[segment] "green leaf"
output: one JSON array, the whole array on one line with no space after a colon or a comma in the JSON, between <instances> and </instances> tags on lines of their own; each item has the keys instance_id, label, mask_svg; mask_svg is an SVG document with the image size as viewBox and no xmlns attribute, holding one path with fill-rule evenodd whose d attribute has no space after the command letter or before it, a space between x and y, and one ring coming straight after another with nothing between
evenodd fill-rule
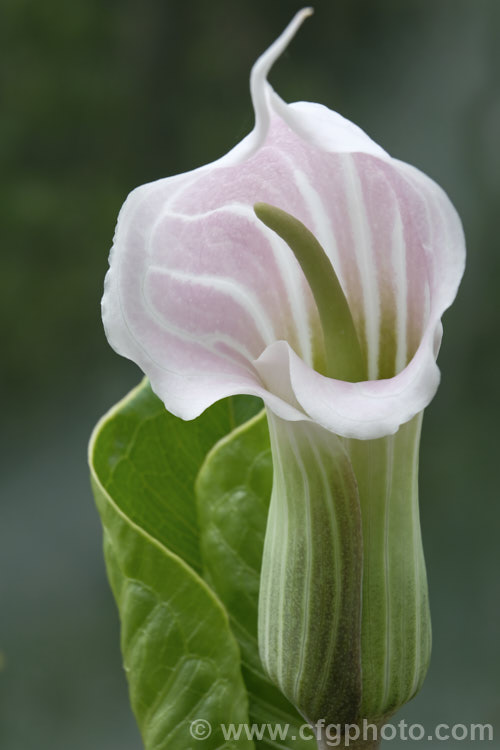
<instances>
[{"instance_id":1,"label":"green leaf","mask_svg":"<svg viewBox=\"0 0 500 750\"><path fill-rule=\"evenodd\" d=\"M213 445L236 426L253 416L260 407L260 400L249 397L227 399L216 404L194 421L186 422L168 413L163 404L153 393L146 379L113 409L98 423L91 442L91 464L99 480L122 511L130 520L184 560L199 573L202 567L199 546L199 534L194 489L195 478L206 455Z\"/></svg>"},{"instance_id":2,"label":"green leaf","mask_svg":"<svg viewBox=\"0 0 500 750\"><path fill-rule=\"evenodd\" d=\"M221 599L230 615L231 627L239 642L242 658L242 672L248 690L250 719L255 723L290 724L286 746L298 750L311 750L311 741L300 739L298 729L305 721L264 674L258 653L257 636L257 613L261 562L272 483L272 464L269 434L265 412L261 413L220 441L211 451L201 469L196 485L201 534L201 546L205 577ZM265 743L256 743L257 747L283 747L282 743L273 741L267 736Z\"/></svg>"},{"instance_id":3,"label":"green leaf","mask_svg":"<svg viewBox=\"0 0 500 750\"><path fill-rule=\"evenodd\" d=\"M90 464L96 503L103 523L106 566L121 618L121 644L132 704L147 750L185 750L195 744L189 732L190 723L198 718L210 722L213 732L203 743L204 750L219 748L254 748L253 743L246 739L224 741L220 724L247 722L247 695L241 675L239 650L221 602L198 574L201 564L194 492L194 480L203 457L211 445L230 429L238 418L255 409L255 401L223 402L217 404L194 422L185 423L169 414L144 382L98 423L90 444Z\"/></svg>"}]
</instances>

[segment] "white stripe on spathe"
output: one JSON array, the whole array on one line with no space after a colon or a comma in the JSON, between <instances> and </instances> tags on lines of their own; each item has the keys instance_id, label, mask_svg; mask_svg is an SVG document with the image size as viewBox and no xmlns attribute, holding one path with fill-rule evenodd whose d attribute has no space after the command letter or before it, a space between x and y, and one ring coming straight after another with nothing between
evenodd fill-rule
<instances>
[{"instance_id":1,"label":"white stripe on spathe","mask_svg":"<svg viewBox=\"0 0 500 750\"><path fill-rule=\"evenodd\" d=\"M311 366L313 365L312 336L308 322L310 314L309 310L310 306L306 298L306 287L301 270L287 245L278 237L262 225L253 212L253 207L247 204L234 202L205 212L189 214L167 209L163 211L162 217L179 219L188 223L196 222L223 213L228 213L246 219L264 236L270 246L272 256L286 292L290 318L293 322L299 348L298 353L305 362ZM251 245L247 250L251 254ZM273 343L266 339L266 344ZM274 341L281 337L275 336Z\"/></svg>"},{"instance_id":2,"label":"white stripe on spathe","mask_svg":"<svg viewBox=\"0 0 500 750\"><path fill-rule=\"evenodd\" d=\"M395 301L396 333L396 373L400 372L407 365L407 333L406 329L407 323L407 258L403 224L399 204L394 194L396 216L392 231L391 256L393 271L392 283Z\"/></svg>"},{"instance_id":3,"label":"white stripe on spathe","mask_svg":"<svg viewBox=\"0 0 500 750\"><path fill-rule=\"evenodd\" d=\"M209 334L190 333L185 329L175 325L171 320L167 321L164 317L160 315L146 293L142 290L144 308L159 329L182 341L194 343L219 358L233 363L236 361L238 365L253 375L254 371L251 362L253 355L240 341L222 332L216 332ZM161 369L165 369L163 363L156 361L152 354L141 345L139 339L130 325L124 311L122 311L123 320L131 338L136 342L151 360ZM238 355L236 359L229 354L218 349L216 344L223 344ZM184 368L183 373L188 372ZM193 372L197 372L196 367Z\"/></svg>"},{"instance_id":4,"label":"white stripe on spathe","mask_svg":"<svg viewBox=\"0 0 500 750\"><path fill-rule=\"evenodd\" d=\"M301 600L301 611L302 619L301 634L302 646L299 651L299 658L293 694L298 695L304 670L307 666L305 656L308 651L307 644L309 637L311 609L309 598L312 591L312 557L314 541L312 537L311 518L311 495L306 471L297 442L291 432L290 437L290 443L296 464L299 471L303 487L303 499L302 508L304 515L304 527L308 536L304 547L304 571L303 588Z\"/></svg>"},{"instance_id":5,"label":"white stripe on spathe","mask_svg":"<svg viewBox=\"0 0 500 750\"><path fill-rule=\"evenodd\" d=\"M276 333L272 322L254 292L231 278L212 275L199 275L180 270L151 265L148 269L148 274L167 276L180 283L209 288L220 294L230 298L235 304L243 309L252 319L263 341L267 345L276 340ZM202 333L200 339L204 338Z\"/></svg>"},{"instance_id":6,"label":"white stripe on spathe","mask_svg":"<svg viewBox=\"0 0 500 750\"><path fill-rule=\"evenodd\" d=\"M367 352L368 374L368 380L377 380L378 374L379 337L380 319L380 298L378 289L376 267L372 247L373 243L369 219L364 209L365 205L361 183L354 159L351 154L340 154L345 182L345 194L347 202L354 251L361 282L362 291Z\"/></svg>"},{"instance_id":7,"label":"white stripe on spathe","mask_svg":"<svg viewBox=\"0 0 500 750\"><path fill-rule=\"evenodd\" d=\"M330 635L328 646L323 664L322 674L318 681L318 691L322 693L327 683L337 641L341 609L342 575L341 544L339 536L339 525L336 515L336 505L331 490L331 485L325 470L325 460L335 460L328 456L328 447L321 446L323 451L323 456L321 456L317 445L314 440L308 438L309 448L317 463L318 474L321 478L321 482L324 488L325 498L323 505L323 510L328 510L323 515L324 522L329 524L333 541L332 548L332 555L334 560L333 567L335 578L335 591L338 597L334 611L334 616L331 624Z\"/></svg>"}]
</instances>

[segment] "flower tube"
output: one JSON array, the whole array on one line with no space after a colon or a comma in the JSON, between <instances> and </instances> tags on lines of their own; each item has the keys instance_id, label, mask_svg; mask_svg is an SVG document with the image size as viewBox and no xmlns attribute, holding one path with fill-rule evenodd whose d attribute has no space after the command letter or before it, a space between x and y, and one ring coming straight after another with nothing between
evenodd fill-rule
<instances>
[{"instance_id":1,"label":"flower tube","mask_svg":"<svg viewBox=\"0 0 500 750\"><path fill-rule=\"evenodd\" d=\"M268 414L274 463L274 481L261 578L259 637L262 660L270 675L311 723L360 721L363 716L380 722L416 693L425 674L430 648L430 628L417 499L418 446L422 411L433 398L440 378L436 361L442 333L441 316L453 301L463 272L465 252L461 222L445 193L421 171L391 157L354 124L321 105L307 102L285 104L266 81L269 70L310 11L302 10L252 68L250 86L255 115L254 131L220 160L193 171L144 185L131 192L119 215L103 297L103 322L111 347L140 366L169 411L184 419L193 419L220 398L240 393L262 397Z\"/></svg>"}]
</instances>

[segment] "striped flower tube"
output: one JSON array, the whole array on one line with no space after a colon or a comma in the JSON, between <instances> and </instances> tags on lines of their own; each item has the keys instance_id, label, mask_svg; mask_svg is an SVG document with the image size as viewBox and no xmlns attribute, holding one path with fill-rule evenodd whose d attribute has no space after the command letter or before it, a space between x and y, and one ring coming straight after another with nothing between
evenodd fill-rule
<instances>
[{"instance_id":1,"label":"striped flower tube","mask_svg":"<svg viewBox=\"0 0 500 750\"><path fill-rule=\"evenodd\" d=\"M267 73L310 11L299 12L284 32L255 63L250 79L256 126L246 138L221 159L193 171L140 186L129 195L119 215L103 297L103 323L112 348L139 364L168 410L184 419L194 419L218 399L240 393L262 397L267 409L274 463L274 483L263 559L259 613L259 644L262 660L270 676L311 723L382 721L417 692L426 672L430 649L430 624L417 498L418 449L422 412L434 396L440 378L436 361L442 333L441 316L454 299L464 268L465 248L460 220L445 193L421 171L391 157L355 125L322 105L305 102L286 104L268 84Z\"/></svg>"}]
</instances>

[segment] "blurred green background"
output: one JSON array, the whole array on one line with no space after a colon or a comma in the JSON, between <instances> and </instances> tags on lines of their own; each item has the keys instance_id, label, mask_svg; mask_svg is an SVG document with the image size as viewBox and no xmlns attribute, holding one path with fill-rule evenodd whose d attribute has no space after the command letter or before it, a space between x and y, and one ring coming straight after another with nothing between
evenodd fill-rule
<instances>
[{"instance_id":1,"label":"blurred green background","mask_svg":"<svg viewBox=\"0 0 500 750\"><path fill-rule=\"evenodd\" d=\"M3 396L1 469L0 582L0 748L10 750L139 750L141 743L129 709L125 679L120 666L118 620L103 569L100 528L86 477L86 443L95 420L140 379L138 370L109 350L101 328L99 302L117 213L128 192L136 185L198 166L222 155L253 127L247 76L254 60L278 34L301 4L283 0L141 0L3 0L0 12L1 322ZM500 3L496 0L322 0L274 71L271 80L284 99L320 101L355 121L393 155L418 166L444 186L463 217L469 251L467 272L456 305L445 315L445 336L441 354L442 386L426 415L421 456L421 506L434 628L434 658L423 692L397 717L424 724L486 722L500 724L500 530L498 423L500 416L499 380L500 52ZM469 747L465 742L439 742L439 747Z\"/></svg>"}]
</instances>

